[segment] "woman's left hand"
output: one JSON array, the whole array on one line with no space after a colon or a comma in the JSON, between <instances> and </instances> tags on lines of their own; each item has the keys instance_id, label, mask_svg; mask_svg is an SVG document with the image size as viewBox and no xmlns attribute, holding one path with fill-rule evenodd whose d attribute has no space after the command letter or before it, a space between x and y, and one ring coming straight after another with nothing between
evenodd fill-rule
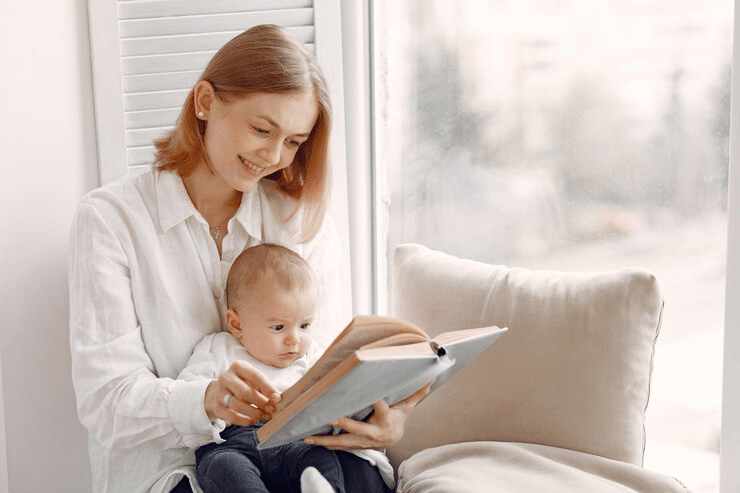
<instances>
[{"instance_id":1,"label":"woman's left hand","mask_svg":"<svg viewBox=\"0 0 740 493\"><path fill-rule=\"evenodd\" d=\"M310 444L322 446L331 450L348 450L371 449L382 450L391 446L400 440L403 435L406 418L411 411L429 392L433 381L402 401L390 406L383 400L376 402L373 406L374 412L365 422L346 417L342 418L335 422L333 426L346 432L341 434L333 435L319 435L307 437L304 442Z\"/></svg>"}]
</instances>

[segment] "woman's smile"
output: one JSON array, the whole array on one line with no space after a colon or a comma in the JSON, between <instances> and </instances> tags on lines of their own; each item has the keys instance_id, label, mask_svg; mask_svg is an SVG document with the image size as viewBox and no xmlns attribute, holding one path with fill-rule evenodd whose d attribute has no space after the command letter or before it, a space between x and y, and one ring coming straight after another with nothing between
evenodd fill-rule
<instances>
[{"instance_id":1,"label":"woman's smile","mask_svg":"<svg viewBox=\"0 0 740 493\"><path fill-rule=\"evenodd\" d=\"M241 162L248 170L257 175L259 175L263 173L266 168L265 167L261 167L246 159L240 156L239 157L239 158Z\"/></svg>"}]
</instances>

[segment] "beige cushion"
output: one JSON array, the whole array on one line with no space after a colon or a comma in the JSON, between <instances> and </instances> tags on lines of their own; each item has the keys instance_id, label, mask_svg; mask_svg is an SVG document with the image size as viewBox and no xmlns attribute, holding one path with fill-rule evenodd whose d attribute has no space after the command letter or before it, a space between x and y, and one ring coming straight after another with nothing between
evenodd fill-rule
<instances>
[{"instance_id":1,"label":"beige cushion","mask_svg":"<svg viewBox=\"0 0 740 493\"><path fill-rule=\"evenodd\" d=\"M480 440L522 442L547 445L596 455L641 466L645 442L644 414L648 401L654 344L659 329L662 307L661 293L655 277L644 269L634 268L597 273L535 271L464 260L417 245L408 244L396 247L393 265L394 314L418 325L433 335L443 331L491 325L510 328L508 332L462 372L420 404L408 418L404 438L388 452L395 465L416 452L437 445Z\"/></svg>"},{"instance_id":2,"label":"beige cushion","mask_svg":"<svg viewBox=\"0 0 740 493\"><path fill-rule=\"evenodd\" d=\"M574 451L532 444L492 442L471 442L444 446L422 451L401 465L397 493L497 493L522 492L572 493L577 492L600 493L623 493L627 492L660 493L689 492L676 478L644 470L635 465Z\"/></svg>"}]
</instances>

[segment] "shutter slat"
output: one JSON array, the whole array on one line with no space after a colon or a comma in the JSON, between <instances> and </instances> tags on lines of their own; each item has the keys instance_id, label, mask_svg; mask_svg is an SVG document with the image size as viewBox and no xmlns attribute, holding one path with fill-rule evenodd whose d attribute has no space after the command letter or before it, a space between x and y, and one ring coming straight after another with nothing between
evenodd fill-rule
<instances>
[{"instance_id":1,"label":"shutter slat","mask_svg":"<svg viewBox=\"0 0 740 493\"><path fill-rule=\"evenodd\" d=\"M131 57L123 57L121 63L121 68L123 76L164 73L194 71L201 72L206 66L217 50L212 51L185 53L170 53L158 55L150 55ZM315 46L311 44L305 46L309 51L313 52Z\"/></svg>"},{"instance_id":2,"label":"shutter slat","mask_svg":"<svg viewBox=\"0 0 740 493\"><path fill-rule=\"evenodd\" d=\"M190 90L200 77L202 70L189 70L191 71L176 72L157 74L158 73L150 74L127 76L123 77L123 90L124 94L130 93L184 89Z\"/></svg>"},{"instance_id":3,"label":"shutter slat","mask_svg":"<svg viewBox=\"0 0 740 493\"><path fill-rule=\"evenodd\" d=\"M239 30L210 33L189 34L125 39L121 40L121 55L125 57L158 54L205 51L216 51L234 37L244 30ZM313 25L286 28L292 35L305 44L312 43L315 37Z\"/></svg>"},{"instance_id":4,"label":"shutter slat","mask_svg":"<svg viewBox=\"0 0 740 493\"><path fill-rule=\"evenodd\" d=\"M312 7L313 0L210 0L206 2L202 0L130 0L128 1L119 1L118 8L119 19L124 20L151 17L160 17L237 12L279 10Z\"/></svg>"},{"instance_id":5,"label":"shutter slat","mask_svg":"<svg viewBox=\"0 0 740 493\"><path fill-rule=\"evenodd\" d=\"M155 147L153 146L137 147L129 147L126 152L127 156L128 166L149 165L154 162L155 152Z\"/></svg>"},{"instance_id":6,"label":"shutter slat","mask_svg":"<svg viewBox=\"0 0 740 493\"><path fill-rule=\"evenodd\" d=\"M280 11L238 12L220 14L127 20L119 21L120 39L199 33L207 33L240 30L240 31L259 24L268 23L277 24L284 27L312 25L313 21L313 8Z\"/></svg>"},{"instance_id":7,"label":"shutter slat","mask_svg":"<svg viewBox=\"0 0 740 493\"><path fill-rule=\"evenodd\" d=\"M125 111L140 111L150 109L180 108L189 93L189 89L181 89L179 90L174 90L151 92L146 92L127 94L124 95L124 107Z\"/></svg>"},{"instance_id":8,"label":"shutter slat","mask_svg":"<svg viewBox=\"0 0 740 493\"><path fill-rule=\"evenodd\" d=\"M130 130L126 131L126 136L127 146L131 148L140 147L151 147L154 140L163 137L175 127L171 126L169 127L161 127L140 129Z\"/></svg>"},{"instance_id":9,"label":"shutter slat","mask_svg":"<svg viewBox=\"0 0 740 493\"><path fill-rule=\"evenodd\" d=\"M167 36L136 38L132 38L121 40L121 53L123 57L141 56L146 55L175 53L205 51L216 51L227 42L241 32L241 30L213 33L186 34Z\"/></svg>"},{"instance_id":10,"label":"shutter slat","mask_svg":"<svg viewBox=\"0 0 740 493\"><path fill-rule=\"evenodd\" d=\"M138 75L150 73L157 73L180 72L193 70L202 71L215 53L215 51L209 51L210 52L183 53L123 58L121 66L123 76Z\"/></svg>"},{"instance_id":11,"label":"shutter slat","mask_svg":"<svg viewBox=\"0 0 740 493\"><path fill-rule=\"evenodd\" d=\"M132 129L140 129L154 127L161 127L170 126L174 124L179 116L180 108L140 111L126 112L125 117L125 126L127 130Z\"/></svg>"}]
</instances>

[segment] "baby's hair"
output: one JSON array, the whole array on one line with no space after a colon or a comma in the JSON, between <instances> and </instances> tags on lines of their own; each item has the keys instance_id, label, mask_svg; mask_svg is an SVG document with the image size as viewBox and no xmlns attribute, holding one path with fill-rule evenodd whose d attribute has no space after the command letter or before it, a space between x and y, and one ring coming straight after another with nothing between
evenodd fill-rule
<instances>
[{"instance_id":1,"label":"baby's hair","mask_svg":"<svg viewBox=\"0 0 740 493\"><path fill-rule=\"evenodd\" d=\"M281 288L288 289L295 287L306 289L316 286L314 274L310 266L301 256L289 249L276 244L264 243L244 250L233 263L229 272L226 285L227 307L232 309L252 286L266 275L273 274L275 280Z\"/></svg>"}]
</instances>

